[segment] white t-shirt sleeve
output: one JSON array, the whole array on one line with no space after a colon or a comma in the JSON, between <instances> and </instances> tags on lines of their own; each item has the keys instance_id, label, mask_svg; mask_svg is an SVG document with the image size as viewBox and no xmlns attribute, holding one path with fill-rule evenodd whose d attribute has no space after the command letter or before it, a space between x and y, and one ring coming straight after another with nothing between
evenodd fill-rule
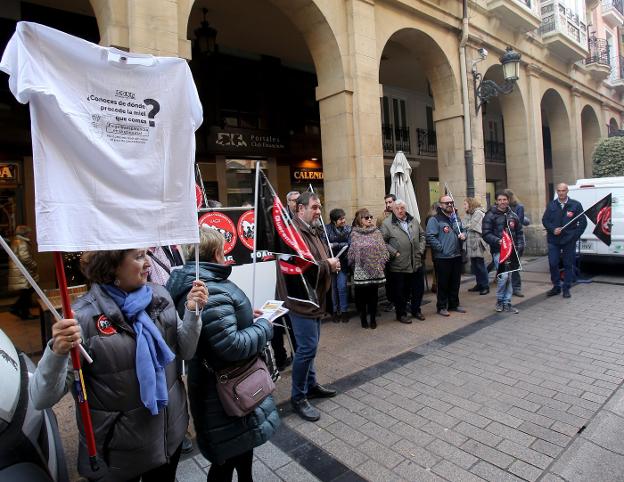
<instances>
[{"instance_id":1,"label":"white t-shirt sleeve","mask_svg":"<svg viewBox=\"0 0 624 482\"><path fill-rule=\"evenodd\" d=\"M33 28L24 28L23 24L18 24L16 32L9 41L2 57L0 64L0 69L9 75L9 88L18 101L23 104L28 103L33 92L40 92L45 90L43 73L44 65L42 61L38 58L39 51L37 47L36 32Z\"/></svg>"},{"instance_id":2,"label":"white t-shirt sleeve","mask_svg":"<svg viewBox=\"0 0 624 482\"><path fill-rule=\"evenodd\" d=\"M186 88L188 99L194 130L197 130L203 122L203 111L201 102L197 90L191 71L187 63L186 66L186 72L187 86Z\"/></svg>"}]
</instances>

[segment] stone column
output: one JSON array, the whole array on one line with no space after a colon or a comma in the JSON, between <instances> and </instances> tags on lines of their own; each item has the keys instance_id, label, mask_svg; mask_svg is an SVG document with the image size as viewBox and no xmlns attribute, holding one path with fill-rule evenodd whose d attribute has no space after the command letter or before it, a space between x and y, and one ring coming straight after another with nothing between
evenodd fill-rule
<instances>
[{"instance_id":1,"label":"stone column","mask_svg":"<svg viewBox=\"0 0 624 482\"><path fill-rule=\"evenodd\" d=\"M160 56L179 56L178 7L177 2L169 0L132 0L127 3L128 23L129 34L128 39L128 46L131 52L147 53Z\"/></svg>"},{"instance_id":2,"label":"stone column","mask_svg":"<svg viewBox=\"0 0 624 482\"><path fill-rule=\"evenodd\" d=\"M128 0L90 0L98 25L100 36L100 44L104 46L113 46L121 49L128 50L129 46L128 9Z\"/></svg>"},{"instance_id":3,"label":"stone column","mask_svg":"<svg viewBox=\"0 0 624 482\"><path fill-rule=\"evenodd\" d=\"M384 184L383 157L381 135L380 90L378 80L378 63L376 51L374 12L374 2L367 0L347 0L345 4L348 19L349 69L351 76L340 89L333 89L320 80L317 92L320 108L326 210L341 206L351 216L357 208L365 207L379 215L383 206Z\"/></svg>"},{"instance_id":4,"label":"stone column","mask_svg":"<svg viewBox=\"0 0 624 482\"><path fill-rule=\"evenodd\" d=\"M546 241L545 232L541 223L541 218L547 202L543 147L540 88L539 88L541 69L532 63L526 67L528 99L527 104L528 126L528 154L525 167L524 190L518 191L524 195L521 199L525 206L525 214L532 220L532 225L525 228L526 250L527 254L546 254Z\"/></svg>"},{"instance_id":5,"label":"stone column","mask_svg":"<svg viewBox=\"0 0 624 482\"><path fill-rule=\"evenodd\" d=\"M434 111L433 119L435 124L437 145L438 172L440 184L440 194L444 193L445 184L447 185L456 201L456 205L461 212L463 201L466 196L466 172L464 154L463 117L460 106L445 110L438 108ZM479 170L484 166L482 161L480 165L475 162L475 184L478 177L484 179L485 175L478 175ZM473 153L481 152L481 160L483 156L483 146L481 141L480 151L477 146L473 145ZM477 122L473 122L472 127L473 133L476 129L481 130Z\"/></svg>"},{"instance_id":6,"label":"stone column","mask_svg":"<svg viewBox=\"0 0 624 482\"><path fill-rule=\"evenodd\" d=\"M571 122L570 122L573 156L571 161L572 161L574 169L574 181L577 179L586 177L585 174L583 138L583 129L581 115L583 106L582 105L581 93L578 88L572 86L571 93Z\"/></svg>"}]
</instances>

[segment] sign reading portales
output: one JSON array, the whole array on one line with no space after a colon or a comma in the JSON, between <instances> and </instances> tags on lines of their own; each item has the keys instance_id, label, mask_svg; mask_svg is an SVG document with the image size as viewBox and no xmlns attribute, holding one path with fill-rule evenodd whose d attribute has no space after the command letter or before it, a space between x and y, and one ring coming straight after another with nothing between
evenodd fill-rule
<instances>
[{"instance_id":1,"label":"sign reading portales","mask_svg":"<svg viewBox=\"0 0 624 482\"><path fill-rule=\"evenodd\" d=\"M227 132L216 132L215 143L217 146L231 150L281 150L285 149L285 145L279 136L275 135L262 135L245 133Z\"/></svg>"}]
</instances>

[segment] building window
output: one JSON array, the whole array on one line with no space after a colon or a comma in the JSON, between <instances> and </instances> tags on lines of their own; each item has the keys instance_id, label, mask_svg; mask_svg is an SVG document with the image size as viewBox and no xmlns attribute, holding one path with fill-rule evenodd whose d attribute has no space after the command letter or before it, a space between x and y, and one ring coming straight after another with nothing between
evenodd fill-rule
<instances>
[{"instance_id":1,"label":"building window","mask_svg":"<svg viewBox=\"0 0 624 482\"><path fill-rule=\"evenodd\" d=\"M384 96L381 100L382 128L382 139L384 152L391 152L402 151L406 153L411 153L410 133L407 118L407 108L405 99L395 98L391 98Z\"/></svg>"}]
</instances>

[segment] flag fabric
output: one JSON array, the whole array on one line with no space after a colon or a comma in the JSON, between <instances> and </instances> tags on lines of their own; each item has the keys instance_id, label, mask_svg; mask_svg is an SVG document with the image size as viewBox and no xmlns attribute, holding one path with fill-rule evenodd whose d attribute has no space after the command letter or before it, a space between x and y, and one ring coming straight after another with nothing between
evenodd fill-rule
<instances>
[{"instance_id":1,"label":"flag fabric","mask_svg":"<svg viewBox=\"0 0 624 482\"><path fill-rule=\"evenodd\" d=\"M260 172L257 198L258 200L255 231L256 239L256 251L264 250L273 253L276 257L279 270L284 279L288 298L319 306L319 302L316 292L319 272L319 268L309 248L293 223L288 211L283 205L264 173Z\"/></svg>"},{"instance_id":2,"label":"flag fabric","mask_svg":"<svg viewBox=\"0 0 624 482\"><path fill-rule=\"evenodd\" d=\"M610 247L611 241L612 215L612 194L610 193L585 211L585 214L595 225L593 232L595 236Z\"/></svg>"},{"instance_id":3,"label":"flag fabric","mask_svg":"<svg viewBox=\"0 0 624 482\"><path fill-rule=\"evenodd\" d=\"M502 240L500 247L500 253L498 266L496 274L498 276L502 274L521 270L520 260L516 251L511 233L508 227L505 227L503 231Z\"/></svg>"}]
</instances>

